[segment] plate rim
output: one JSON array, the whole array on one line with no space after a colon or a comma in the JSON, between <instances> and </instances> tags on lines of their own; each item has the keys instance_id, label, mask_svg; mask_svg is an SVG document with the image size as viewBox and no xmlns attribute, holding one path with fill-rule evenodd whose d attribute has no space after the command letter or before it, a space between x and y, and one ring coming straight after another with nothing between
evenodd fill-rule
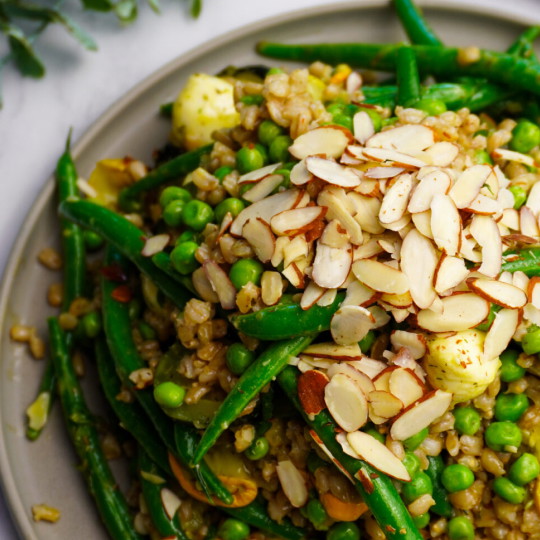
<instances>
[{"instance_id":1,"label":"plate rim","mask_svg":"<svg viewBox=\"0 0 540 540\"><path fill-rule=\"evenodd\" d=\"M295 9L261 19L230 30L188 50L163 65L145 77L112 103L84 132L73 145L72 154L75 160L84 152L101 130L141 95L180 69L187 63L195 62L202 56L221 46L276 25L298 21L306 17L315 17L330 13L337 13L354 9L369 9L389 6L388 0L348 0L350 1L331 2L306 9ZM54 175L51 175L36 195L12 244L0 282L0 342L10 338L3 334L11 286L16 277L17 269L23 257L25 248L32 231L54 193ZM3 426L0 430L0 485L13 526L21 537L30 540L40 540L33 529L29 509L23 505L19 488L15 482L9 460ZM506 5L500 2L496 5L490 4L490 17L527 26L540 22L540 12L536 17L517 10L533 5L533 0L516 0L517 4ZM476 4L474 0L425 0L418 3L420 7L438 11L461 11L476 15L485 13L486 5Z\"/></svg>"}]
</instances>

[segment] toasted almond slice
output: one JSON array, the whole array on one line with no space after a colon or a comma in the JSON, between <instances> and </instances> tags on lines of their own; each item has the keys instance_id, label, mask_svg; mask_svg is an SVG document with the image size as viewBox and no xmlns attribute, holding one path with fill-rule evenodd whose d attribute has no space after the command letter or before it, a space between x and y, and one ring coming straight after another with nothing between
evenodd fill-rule
<instances>
[{"instance_id":1,"label":"toasted almond slice","mask_svg":"<svg viewBox=\"0 0 540 540\"><path fill-rule=\"evenodd\" d=\"M369 114L364 111L360 111L355 114L353 118L353 128L354 136L356 140L363 144L375 133L373 122Z\"/></svg>"},{"instance_id":2,"label":"toasted almond slice","mask_svg":"<svg viewBox=\"0 0 540 540\"><path fill-rule=\"evenodd\" d=\"M354 451L364 460L378 470L391 477L406 482L410 481L410 476L402 462L383 444L369 434L359 431L347 434L347 440Z\"/></svg>"},{"instance_id":3,"label":"toasted almond slice","mask_svg":"<svg viewBox=\"0 0 540 540\"><path fill-rule=\"evenodd\" d=\"M447 172L438 169L425 175L420 181L413 192L407 208L409 212L414 213L423 212L430 209L433 197L437 194L446 195L451 186L451 179Z\"/></svg>"},{"instance_id":4,"label":"toasted almond slice","mask_svg":"<svg viewBox=\"0 0 540 540\"><path fill-rule=\"evenodd\" d=\"M510 272L506 271L505 271L501 273L498 279L500 281L504 283L511 284L513 284L512 275Z\"/></svg>"},{"instance_id":5,"label":"toasted almond slice","mask_svg":"<svg viewBox=\"0 0 540 540\"><path fill-rule=\"evenodd\" d=\"M498 200L495 200L480 193L465 209L469 212L474 214L487 215L492 215L501 213L503 210Z\"/></svg>"},{"instance_id":6,"label":"toasted almond slice","mask_svg":"<svg viewBox=\"0 0 540 540\"><path fill-rule=\"evenodd\" d=\"M355 213L354 218L359 224L363 230L372 234L380 234L384 232L384 228L379 221L378 217L381 207L381 201L375 197L368 197L355 192L350 192L346 195L354 207Z\"/></svg>"},{"instance_id":7,"label":"toasted almond slice","mask_svg":"<svg viewBox=\"0 0 540 540\"><path fill-rule=\"evenodd\" d=\"M357 343L350 345L337 345L332 342L324 342L322 343L312 344L302 351L302 355L307 355L333 359L334 360L351 360L360 359L362 355L359 345Z\"/></svg>"},{"instance_id":8,"label":"toasted almond slice","mask_svg":"<svg viewBox=\"0 0 540 540\"><path fill-rule=\"evenodd\" d=\"M405 293L400 295L387 294L383 294L380 298L381 301L390 306L399 309L403 309L408 307L412 305L413 301L410 292Z\"/></svg>"},{"instance_id":9,"label":"toasted almond slice","mask_svg":"<svg viewBox=\"0 0 540 540\"><path fill-rule=\"evenodd\" d=\"M265 263L271 260L274 253L275 245L275 238L269 225L265 221L260 218L252 218L247 220L242 229L242 237L250 244L259 260Z\"/></svg>"},{"instance_id":10,"label":"toasted almond slice","mask_svg":"<svg viewBox=\"0 0 540 540\"><path fill-rule=\"evenodd\" d=\"M372 258L379 254L384 252L384 251L379 244L375 239L372 239L360 246L354 247L353 254L353 260L368 259Z\"/></svg>"},{"instance_id":11,"label":"toasted almond slice","mask_svg":"<svg viewBox=\"0 0 540 540\"><path fill-rule=\"evenodd\" d=\"M527 304L523 309L523 318L528 321L540 327L540 310L536 308L531 304Z\"/></svg>"},{"instance_id":12,"label":"toasted almond slice","mask_svg":"<svg viewBox=\"0 0 540 540\"><path fill-rule=\"evenodd\" d=\"M531 302L533 297L531 296L531 292L529 288L533 286L533 285L539 278L532 277L531 281L523 271L517 271L512 274L512 284L528 293L529 302Z\"/></svg>"},{"instance_id":13,"label":"toasted almond slice","mask_svg":"<svg viewBox=\"0 0 540 540\"><path fill-rule=\"evenodd\" d=\"M268 306L275 305L281 297L283 293L283 284L280 272L270 271L264 271L261 277L261 297L264 304Z\"/></svg>"},{"instance_id":14,"label":"toasted almond slice","mask_svg":"<svg viewBox=\"0 0 540 540\"><path fill-rule=\"evenodd\" d=\"M495 277L500 273L502 262L502 244L499 231L497 226L493 219L487 216L475 215L470 226L470 231L473 237L482 249L482 263L478 271L483 274L490 277Z\"/></svg>"},{"instance_id":15,"label":"toasted almond slice","mask_svg":"<svg viewBox=\"0 0 540 540\"><path fill-rule=\"evenodd\" d=\"M345 248L350 246L350 237L347 231L337 219L332 219L325 227L321 236L319 242L330 247L339 248Z\"/></svg>"},{"instance_id":16,"label":"toasted almond slice","mask_svg":"<svg viewBox=\"0 0 540 540\"><path fill-rule=\"evenodd\" d=\"M347 130L334 126L323 126L307 132L297 137L289 148L289 152L296 158L300 160L313 155L325 154L329 157L333 158L337 158L342 155L346 148L352 141L352 136Z\"/></svg>"},{"instance_id":17,"label":"toasted almond slice","mask_svg":"<svg viewBox=\"0 0 540 540\"><path fill-rule=\"evenodd\" d=\"M426 149L434 144L434 132L429 128L419 124L409 124L392 128L378 133L372 136L366 143L366 147L373 148L380 148L396 150L403 153L413 155Z\"/></svg>"},{"instance_id":18,"label":"toasted almond slice","mask_svg":"<svg viewBox=\"0 0 540 540\"><path fill-rule=\"evenodd\" d=\"M336 435L336 440L340 445L344 453L356 459L361 459L359 455L355 452L349 443L347 439L347 432L341 432Z\"/></svg>"},{"instance_id":19,"label":"toasted almond slice","mask_svg":"<svg viewBox=\"0 0 540 540\"><path fill-rule=\"evenodd\" d=\"M229 278L226 272L215 262L211 260L204 261L203 268L206 276L211 284L219 299L221 306L225 309L234 309L236 306L236 289Z\"/></svg>"},{"instance_id":20,"label":"toasted almond slice","mask_svg":"<svg viewBox=\"0 0 540 540\"><path fill-rule=\"evenodd\" d=\"M330 379L326 374L318 370L308 370L301 374L298 379L298 397L302 406L307 415L315 415L326 408L325 397L325 388Z\"/></svg>"},{"instance_id":21,"label":"toasted almond slice","mask_svg":"<svg viewBox=\"0 0 540 540\"><path fill-rule=\"evenodd\" d=\"M516 231L520 229L519 213L516 209L512 208L508 208L503 211L502 217L499 223L505 226L509 229Z\"/></svg>"},{"instance_id":22,"label":"toasted almond slice","mask_svg":"<svg viewBox=\"0 0 540 540\"><path fill-rule=\"evenodd\" d=\"M309 246L304 235L299 234L292 239L289 243L283 246L283 263L284 267L289 266L291 263L307 257L309 253Z\"/></svg>"},{"instance_id":23,"label":"toasted almond slice","mask_svg":"<svg viewBox=\"0 0 540 540\"><path fill-rule=\"evenodd\" d=\"M364 356L361 360L347 362L351 365L366 375L372 380L381 372L388 367L385 363L379 360L375 360Z\"/></svg>"},{"instance_id":24,"label":"toasted almond slice","mask_svg":"<svg viewBox=\"0 0 540 540\"><path fill-rule=\"evenodd\" d=\"M294 165L290 172L290 180L292 184L297 185L303 185L313 180L313 176L308 170L305 163L305 159L303 159L295 165Z\"/></svg>"},{"instance_id":25,"label":"toasted almond slice","mask_svg":"<svg viewBox=\"0 0 540 540\"><path fill-rule=\"evenodd\" d=\"M372 329L376 329L386 325L390 320L390 315L386 312L387 311L378 305L374 305L367 308L373 317L375 321Z\"/></svg>"},{"instance_id":26,"label":"toasted almond slice","mask_svg":"<svg viewBox=\"0 0 540 540\"><path fill-rule=\"evenodd\" d=\"M302 193L297 190L292 189L283 192L277 193L254 203L248 206L236 217L231 226L230 231L233 236L241 236L243 225L251 218L255 218L259 217L268 223L273 216L283 211L291 209L298 205L298 200Z\"/></svg>"},{"instance_id":27,"label":"toasted almond slice","mask_svg":"<svg viewBox=\"0 0 540 540\"><path fill-rule=\"evenodd\" d=\"M461 241L460 256L465 259L472 262L476 263L480 263L482 260L482 254L478 249L478 245L470 233L470 229L471 228L467 227L462 230Z\"/></svg>"},{"instance_id":28,"label":"toasted almond slice","mask_svg":"<svg viewBox=\"0 0 540 540\"><path fill-rule=\"evenodd\" d=\"M411 229L409 226L411 219L411 214L405 213L399 220L389 223L384 224L385 228L392 231L401 233L399 234L405 237L405 233L401 231L407 231L407 232Z\"/></svg>"},{"instance_id":29,"label":"toasted almond slice","mask_svg":"<svg viewBox=\"0 0 540 540\"><path fill-rule=\"evenodd\" d=\"M432 165L442 167L446 167L450 165L458 155L459 151L458 145L446 141L442 141L434 144L422 152L422 158Z\"/></svg>"},{"instance_id":30,"label":"toasted almond slice","mask_svg":"<svg viewBox=\"0 0 540 540\"><path fill-rule=\"evenodd\" d=\"M470 278L467 282L470 289L480 296L496 304L506 308L515 309L523 307L527 302L527 296L524 291L517 287L494 279L478 278Z\"/></svg>"},{"instance_id":31,"label":"toasted almond slice","mask_svg":"<svg viewBox=\"0 0 540 540\"><path fill-rule=\"evenodd\" d=\"M537 219L540 214L540 186L538 182L536 182L532 185L527 198L526 205L531 211Z\"/></svg>"},{"instance_id":32,"label":"toasted almond slice","mask_svg":"<svg viewBox=\"0 0 540 540\"><path fill-rule=\"evenodd\" d=\"M401 347L397 352L391 359L391 362L396 366L407 369L414 373L421 382L424 383L426 378L426 374L423 368L415 361L411 352L407 347Z\"/></svg>"},{"instance_id":33,"label":"toasted almond slice","mask_svg":"<svg viewBox=\"0 0 540 540\"><path fill-rule=\"evenodd\" d=\"M522 206L519 213L520 219L520 230L522 234L528 236L536 238L540 237L540 233L537 221L532 211L526 206Z\"/></svg>"},{"instance_id":34,"label":"toasted almond slice","mask_svg":"<svg viewBox=\"0 0 540 540\"><path fill-rule=\"evenodd\" d=\"M535 308L540 309L540 277L532 277L527 284L527 292L528 300Z\"/></svg>"},{"instance_id":35,"label":"toasted almond slice","mask_svg":"<svg viewBox=\"0 0 540 540\"><path fill-rule=\"evenodd\" d=\"M304 477L301 473L290 460L286 460L282 461L279 461L276 467L277 475L284 493L287 498L293 507L298 508L304 506L308 499L308 492Z\"/></svg>"},{"instance_id":36,"label":"toasted almond slice","mask_svg":"<svg viewBox=\"0 0 540 540\"><path fill-rule=\"evenodd\" d=\"M352 246L341 248L334 248L318 242L315 257L313 264L312 277L315 282L321 287L330 289L340 287L346 280L350 270L352 262Z\"/></svg>"},{"instance_id":37,"label":"toasted almond slice","mask_svg":"<svg viewBox=\"0 0 540 540\"><path fill-rule=\"evenodd\" d=\"M252 188L245 192L242 197L246 200L253 203L262 200L275 190L283 181L283 175L277 174L271 174L254 184Z\"/></svg>"},{"instance_id":38,"label":"toasted almond slice","mask_svg":"<svg viewBox=\"0 0 540 540\"><path fill-rule=\"evenodd\" d=\"M305 159L306 169L316 177L333 185L348 188L353 188L361 184L361 179L359 175L355 173L353 169L345 167L334 161L316 156L312 156Z\"/></svg>"},{"instance_id":39,"label":"toasted almond slice","mask_svg":"<svg viewBox=\"0 0 540 540\"><path fill-rule=\"evenodd\" d=\"M145 238L144 245L141 251L141 255L145 257L150 257L154 255L163 251L163 250L168 244L170 240L170 234L160 234L149 238Z\"/></svg>"},{"instance_id":40,"label":"toasted almond slice","mask_svg":"<svg viewBox=\"0 0 540 540\"><path fill-rule=\"evenodd\" d=\"M391 427L390 432L391 437L395 440L402 441L409 438L428 426L447 411L452 401L452 394L441 390L434 390L424 396L404 410L394 421Z\"/></svg>"},{"instance_id":41,"label":"toasted almond slice","mask_svg":"<svg viewBox=\"0 0 540 540\"><path fill-rule=\"evenodd\" d=\"M257 181L262 179L269 175L279 168L282 164L281 162L272 164L266 166L249 172L241 176L238 180L238 184L249 183Z\"/></svg>"},{"instance_id":42,"label":"toasted almond slice","mask_svg":"<svg viewBox=\"0 0 540 540\"><path fill-rule=\"evenodd\" d=\"M370 259L362 259L353 263L352 268L355 275L360 282L373 289L380 292L392 294L405 294L409 289L409 284L406 275L402 272L391 267L386 264Z\"/></svg>"},{"instance_id":43,"label":"toasted almond slice","mask_svg":"<svg viewBox=\"0 0 540 540\"><path fill-rule=\"evenodd\" d=\"M344 475L352 483L354 483L354 479L341 463L336 459L333 456L326 446L322 441L318 435L312 430L310 430L310 434L313 439L322 451L329 457L331 462L333 462L336 466Z\"/></svg>"},{"instance_id":44,"label":"toasted almond slice","mask_svg":"<svg viewBox=\"0 0 540 540\"><path fill-rule=\"evenodd\" d=\"M374 328L375 318L367 309L360 306L349 306L342 306L336 311L331 320L330 327L331 333L334 340L337 344L344 345L350 345L356 343L365 337L369 330Z\"/></svg>"},{"instance_id":45,"label":"toasted almond slice","mask_svg":"<svg viewBox=\"0 0 540 540\"><path fill-rule=\"evenodd\" d=\"M332 378L339 373L346 375L355 381L362 390L366 397L370 392L375 390L374 384L366 374L358 370L352 365L346 362L336 362L327 370L327 375Z\"/></svg>"},{"instance_id":46,"label":"toasted almond slice","mask_svg":"<svg viewBox=\"0 0 540 540\"><path fill-rule=\"evenodd\" d=\"M514 309L503 309L496 313L495 318L486 336L484 343L484 360L489 361L499 356L508 346L518 326L520 317L519 311Z\"/></svg>"},{"instance_id":47,"label":"toasted almond slice","mask_svg":"<svg viewBox=\"0 0 540 540\"><path fill-rule=\"evenodd\" d=\"M297 263L294 262L287 266L283 269L282 274L293 286L300 289L304 287L304 283L305 277L302 270L300 268Z\"/></svg>"},{"instance_id":48,"label":"toasted almond slice","mask_svg":"<svg viewBox=\"0 0 540 540\"><path fill-rule=\"evenodd\" d=\"M389 384L390 392L400 400L405 408L419 399L424 393L425 388L422 382L413 371L405 368L399 368L391 373Z\"/></svg>"},{"instance_id":49,"label":"toasted almond slice","mask_svg":"<svg viewBox=\"0 0 540 540\"><path fill-rule=\"evenodd\" d=\"M456 332L472 328L485 320L489 313L489 302L473 293L465 293L446 297L441 299L443 310L441 314L429 309L424 309L418 312L417 317L418 326L423 329L433 332Z\"/></svg>"},{"instance_id":50,"label":"toasted almond slice","mask_svg":"<svg viewBox=\"0 0 540 540\"><path fill-rule=\"evenodd\" d=\"M460 209L468 207L477 197L491 172L491 168L487 165L474 165L466 169L461 173L454 185L449 192L450 197L454 200L456 207Z\"/></svg>"},{"instance_id":51,"label":"toasted almond slice","mask_svg":"<svg viewBox=\"0 0 540 540\"><path fill-rule=\"evenodd\" d=\"M364 176L362 180L360 185L354 191L360 194L368 197L377 198L381 193L381 184L379 180L369 179Z\"/></svg>"},{"instance_id":52,"label":"toasted almond slice","mask_svg":"<svg viewBox=\"0 0 540 540\"><path fill-rule=\"evenodd\" d=\"M345 87L348 94L351 95L358 91L362 85L363 80L361 74L356 71L352 71L348 76L345 83Z\"/></svg>"},{"instance_id":53,"label":"toasted almond slice","mask_svg":"<svg viewBox=\"0 0 540 540\"><path fill-rule=\"evenodd\" d=\"M368 416L368 407L367 400L363 392L357 383L346 375L342 374L335 374L325 388L325 403L331 415L339 426L347 432L355 431L361 427L367 422Z\"/></svg>"},{"instance_id":54,"label":"toasted almond slice","mask_svg":"<svg viewBox=\"0 0 540 540\"><path fill-rule=\"evenodd\" d=\"M469 271L466 266L464 259L443 254L441 257L434 276L434 281L435 291L440 294L445 292L457 286L465 280L469 274Z\"/></svg>"},{"instance_id":55,"label":"toasted almond slice","mask_svg":"<svg viewBox=\"0 0 540 540\"><path fill-rule=\"evenodd\" d=\"M501 148L496 148L491 154L492 158L497 159L501 159L515 162L523 164L530 167L535 167L535 162L533 157L525 154L510 150Z\"/></svg>"},{"instance_id":56,"label":"toasted almond slice","mask_svg":"<svg viewBox=\"0 0 540 540\"><path fill-rule=\"evenodd\" d=\"M220 227L216 241L219 242L220 240L230 227L234 219L231 213L232 212L227 212L223 218Z\"/></svg>"},{"instance_id":57,"label":"toasted almond slice","mask_svg":"<svg viewBox=\"0 0 540 540\"><path fill-rule=\"evenodd\" d=\"M368 394L369 411L370 417L375 424L384 423L379 421L379 419L389 419L397 415L402 410L404 405L398 397L389 392L380 390L374 390Z\"/></svg>"},{"instance_id":58,"label":"toasted almond slice","mask_svg":"<svg viewBox=\"0 0 540 540\"><path fill-rule=\"evenodd\" d=\"M351 214L352 209L352 205L345 193L341 188L325 188L319 194L317 201L318 205L328 207L326 219L331 220L337 219L346 230L350 237L351 242L356 245L361 245L363 241L363 235L361 227Z\"/></svg>"},{"instance_id":59,"label":"toasted almond slice","mask_svg":"<svg viewBox=\"0 0 540 540\"><path fill-rule=\"evenodd\" d=\"M376 167L372 167L366 170L364 177L370 179L388 179L393 178L397 176L405 171L405 169L401 167L383 166Z\"/></svg>"},{"instance_id":60,"label":"toasted almond slice","mask_svg":"<svg viewBox=\"0 0 540 540\"><path fill-rule=\"evenodd\" d=\"M420 359L427 353L427 347L425 337L421 334L400 330L394 330L390 336L391 343L395 350L398 350L403 347L407 348L410 352L413 359Z\"/></svg>"},{"instance_id":61,"label":"toasted almond slice","mask_svg":"<svg viewBox=\"0 0 540 540\"><path fill-rule=\"evenodd\" d=\"M354 165L352 166L361 165L364 161L353 157L345 151L339 159L339 163L343 165Z\"/></svg>"},{"instance_id":62,"label":"toasted almond slice","mask_svg":"<svg viewBox=\"0 0 540 540\"><path fill-rule=\"evenodd\" d=\"M317 220L322 220L327 212L327 207L311 206L296 208L281 212L273 216L270 222L271 227L273 232L278 235L286 235L293 236L307 231L314 227Z\"/></svg>"},{"instance_id":63,"label":"toasted almond slice","mask_svg":"<svg viewBox=\"0 0 540 540\"><path fill-rule=\"evenodd\" d=\"M389 383L391 374L394 370L398 369L398 366L388 366L379 373L373 378L373 382L376 390L382 391L389 392Z\"/></svg>"},{"instance_id":64,"label":"toasted almond slice","mask_svg":"<svg viewBox=\"0 0 540 540\"><path fill-rule=\"evenodd\" d=\"M325 291L325 289L316 284L313 280L306 287L301 298L300 305L303 310L307 310L311 307L321 298Z\"/></svg>"},{"instance_id":65,"label":"toasted almond slice","mask_svg":"<svg viewBox=\"0 0 540 540\"><path fill-rule=\"evenodd\" d=\"M424 161L415 157L399 152L395 150L379 148L365 148L362 152L363 156L367 159L393 166L402 167L408 169L417 169L427 165Z\"/></svg>"},{"instance_id":66,"label":"toasted almond slice","mask_svg":"<svg viewBox=\"0 0 540 540\"><path fill-rule=\"evenodd\" d=\"M338 289L327 289L323 294L319 300L317 301L317 305L323 307L330 305L333 303L336 297Z\"/></svg>"},{"instance_id":67,"label":"toasted almond slice","mask_svg":"<svg viewBox=\"0 0 540 540\"><path fill-rule=\"evenodd\" d=\"M341 306L352 305L367 307L375 302L379 295L380 294L356 280L348 285L346 296Z\"/></svg>"},{"instance_id":68,"label":"toasted almond slice","mask_svg":"<svg viewBox=\"0 0 540 540\"><path fill-rule=\"evenodd\" d=\"M180 499L174 492L167 488L162 488L160 491L160 497L163 508L169 519L172 520L182 503Z\"/></svg>"},{"instance_id":69,"label":"toasted almond slice","mask_svg":"<svg viewBox=\"0 0 540 540\"><path fill-rule=\"evenodd\" d=\"M381 223L386 224L395 222L402 218L407 208L408 199L413 187L413 180L411 174L401 174L388 190L385 195L382 202L379 213L379 219Z\"/></svg>"},{"instance_id":70,"label":"toasted almond slice","mask_svg":"<svg viewBox=\"0 0 540 540\"><path fill-rule=\"evenodd\" d=\"M429 239L433 239L433 234L431 228L431 212L430 210L418 213L413 213L411 216L412 221L417 230L424 236Z\"/></svg>"},{"instance_id":71,"label":"toasted almond slice","mask_svg":"<svg viewBox=\"0 0 540 540\"><path fill-rule=\"evenodd\" d=\"M480 192L481 194L494 199L498 198L500 188L499 184L499 180L497 175L493 169L492 170Z\"/></svg>"},{"instance_id":72,"label":"toasted almond slice","mask_svg":"<svg viewBox=\"0 0 540 540\"><path fill-rule=\"evenodd\" d=\"M448 255L452 256L459 252L462 225L460 216L454 202L449 196L438 193L433 196L431 207L431 228L434 240L437 246Z\"/></svg>"},{"instance_id":73,"label":"toasted almond slice","mask_svg":"<svg viewBox=\"0 0 540 540\"><path fill-rule=\"evenodd\" d=\"M411 295L416 305L422 309L426 309L432 305L436 298L436 294L433 287L433 278L438 261L437 253L431 241L424 236L419 231L413 229L408 233L403 242L401 252L400 266L403 273L408 279Z\"/></svg>"},{"instance_id":74,"label":"toasted almond slice","mask_svg":"<svg viewBox=\"0 0 540 540\"><path fill-rule=\"evenodd\" d=\"M201 267L192 272L192 282L195 289L200 298L206 302L217 303L219 302L219 298L213 288L210 282L207 277L203 267Z\"/></svg>"},{"instance_id":75,"label":"toasted almond slice","mask_svg":"<svg viewBox=\"0 0 540 540\"><path fill-rule=\"evenodd\" d=\"M291 241L291 238L284 236L277 238L275 243L273 256L270 262L271 262L272 266L276 267L281 264L284 260L284 251L286 247L290 245ZM298 237L294 237L295 241Z\"/></svg>"}]
</instances>

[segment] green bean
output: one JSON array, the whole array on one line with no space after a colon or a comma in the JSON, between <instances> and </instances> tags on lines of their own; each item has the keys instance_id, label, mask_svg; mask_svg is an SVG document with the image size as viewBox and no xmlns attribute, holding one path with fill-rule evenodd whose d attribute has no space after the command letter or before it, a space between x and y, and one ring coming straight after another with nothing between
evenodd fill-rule
<instances>
[{"instance_id":1,"label":"green bean","mask_svg":"<svg viewBox=\"0 0 540 540\"><path fill-rule=\"evenodd\" d=\"M198 464L206 453L215 443L218 438L242 412L248 404L261 390L267 384L274 379L287 364L290 358L300 353L312 340L314 336L304 336L294 338L289 341L277 342L268 347L247 369L241 376L236 384L227 395L211 420L202 436L194 456L193 463Z\"/></svg>"},{"instance_id":2,"label":"green bean","mask_svg":"<svg viewBox=\"0 0 540 540\"><path fill-rule=\"evenodd\" d=\"M336 440L336 433L339 429L329 412L324 410L312 418L305 414L298 398L297 383L298 369L288 365L277 377L278 382L294 405L302 415L308 425L331 453L335 464L342 470L346 471L354 480L355 486L389 540L420 540L422 537L402 501L391 479L365 462L351 457L344 453L340 445Z\"/></svg>"},{"instance_id":3,"label":"green bean","mask_svg":"<svg viewBox=\"0 0 540 540\"><path fill-rule=\"evenodd\" d=\"M120 206L125 210L130 210L130 203L136 200L141 194L185 175L198 167L200 163L202 156L209 153L214 146L211 144L183 154L155 168L145 176L122 191L119 200Z\"/></svg>"},{"instance_id":4,"label":"green bean","mask_svg":"<svg viewBox=\"0 0 540 540\"><path fill-rule=\"evenodd\" d=\"M183 308L191 296L187 290L154 265L151 259L142 255L142 250L144 246L144 233L122 216L104 207L88 201L83 200L75 201L70 200L60 203L60 214L64 217L99 234L135 264L142 273L146 274L165 295L179 308Z\"/></svg>"},{"instance_id":5,"label":"green bean","mask_svg":"<svg viewBox=\"0 0 540 540\"><path fill-rule=\"evenodd\" d=\"M420 83L416 60L414 51L408 46L402 46L398 51L396 69L398 85L397 104L406 107L410 107L420 99Z\"/></svg>"},{"instance_id":6,"label":"green bean","mask_svg":"<svg viewBox=\"0 0 540 540\"><path fill-rule=\"evenodd\" d=\"M420 73L449 78L463 75L487 79L491 82L508 85L514 88L540 95L540 65L534 61L518 58L510 54L478 49L478 58L470 61L463 59L460 49L447 47L422 45L413 45ZM289 45L267 42L260 42L257 47L258 52L262 55L283 60L310 62L318 60L332 64L347 63L355 67L385 71L395 70L397 52L402 45L382 44L368 44L352 43Z\"/></svg>"},{"instance_id":7,"label":"green bean","mask_svg":"<svg viewBox=\"0 0 540 540\"><path fill-rule=\"evenodd\" d=\"M429 464L428 468L424 472L431 478L433 489L432 497L436 503L429 510L442 517L449 517L454 513L451 504L449 503L447 493L442 484L441 477L442 472L445 466L442 458L439 454L438 456L429 456L427 457Z\"/></svg>"},{"instance_id":8,"label":"green bean","mask_svg":"<svg viewBox=\"0 0 540 540\"><path fill-rule=\"evenodd\" d=\"M440 46L443 44L430 27L424 18L419 8L410 0L393 0L394 8L412 44Z\"/></svg>"},{"instance_id":9,"label":"green bean","mask_svg":"<svg viewBox=\"0 0 540 540\"><path fill-rule=\"evenodd\" d=\"M540 26L537 25L527 28L507 50L507 53L516 56L538 61L534 51L533 44L534 40L540 35Z\"/></svg>"},{"instance_id":10,"label":"green bean","mask_svg":"<svg viewBox=\"0 0 540 540\"><path fill-rule=\"evenodd\" d=\"M114 478L101 448L98 434L93 417L87 406L70 357L66 337L59 324L57 318L51 317L48 322L51 352L58 379L58 391L64 412L66 425L78 456L82 463L80 469L83 474L100 513L102 519L112 538L120 540L142 539L135 531L127 503Z\"/></svg>"},{"instance_id":11,"label":"green bean","mask_svg":"<svg viewBox=\"0 0 540 540\"><path fill-rule=\"evenodd\" d=\"M540 248L530 248L517 251L511 250L504 253L503 258L502 271L507 271L512 272L522 271L529 277L537 276L540 275Z\"/></svg>"}]
</instances>

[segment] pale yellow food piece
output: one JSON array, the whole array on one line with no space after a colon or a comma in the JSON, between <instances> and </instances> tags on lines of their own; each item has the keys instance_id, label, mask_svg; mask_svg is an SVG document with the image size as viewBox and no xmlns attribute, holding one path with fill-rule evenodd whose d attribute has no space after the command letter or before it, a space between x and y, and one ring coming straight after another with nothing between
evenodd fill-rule
<instances>
[{"instance_id":1,"label":"pale yellow food piece","mask_svg":"<svg viewBox=\"0 0 540 540\"><path fill-rule=\"evenodd\" d=\"M32 506L32 512L33 520L37 522L40 521L47 521L53 523L57 522L60 518L60 511L57 509L44 504L37 504Z\"/></svg>"},{"instance_id":2,"label":"pale yellow food piece","mask_svg":"<svg viewBox=\"0 0 540 540\"><path fill-rule=\"evenodd\" d=\"M121 190L131 184L133 180L128 170L129 160L123 159L105 159L98 162L88 179L88 184L96 191L96 196L91 198L92 201L107 207L115 208L117 203L119 194Z\"/></svg>"}]
</instances>

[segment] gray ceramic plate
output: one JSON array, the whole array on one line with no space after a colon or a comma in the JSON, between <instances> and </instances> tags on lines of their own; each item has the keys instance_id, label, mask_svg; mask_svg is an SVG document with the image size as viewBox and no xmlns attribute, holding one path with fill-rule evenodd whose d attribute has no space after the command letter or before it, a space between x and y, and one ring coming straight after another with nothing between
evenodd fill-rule
<instances>
[{"instance_id":1,"label":"gray ceramic plate","mask_svg":"<svg viewBox=\"0 0 540 540\"><path fill-rule=\"evenodd\" d=\"M34 396L43 364L29 358L24 347L9 342L9 328L17 321L37 326L41 335L45 335L45 318L51 311L44 299L47 285L59 278L36 264L36 255L42 247L58 244L52 179L40 195L26 221L7 268L0 297L0 465L3 487L22 538L36 540L78 538L107 538L76 466L77 462L63 428L59 407L55 408L50 424L38 442L30 444L24 437L24 409ZM173 98L190 73L197 71L213 73L230 64L243 65L261 62L254 52L254 43L263 38L287 42L338 41L392 42L404 39L399 25L386 0L325 5L308 12L290 14L262 22L221 37L171 63L143 82L115 105L86 133L74 150L80 174L86 177L98 159L129 154L150 162L152 149L163 144L167 139L168 123L157 115L159 105ZM435 2L424 11L447 44L473 44L499 50L512 41L524 25L540 22L537 0L517 0L509 7L493 0L488 10L473 6L473 1L459 3ZM47 503L62 510L62 519L54 526L32 522L30 508L37 503Z\"/></svg>"}]
</instances>

